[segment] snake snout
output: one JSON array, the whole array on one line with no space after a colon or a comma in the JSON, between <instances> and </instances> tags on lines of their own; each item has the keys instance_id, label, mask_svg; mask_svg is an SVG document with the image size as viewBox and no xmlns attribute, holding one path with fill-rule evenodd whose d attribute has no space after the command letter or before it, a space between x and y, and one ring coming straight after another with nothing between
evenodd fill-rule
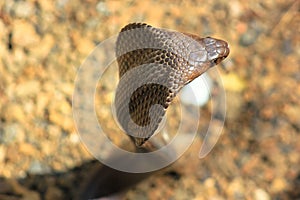
<instances>
[{"instance_id":1,"label":"snake snout","mask_svg":"<svg viewBox=\"0 0 300 200\"><path fill-rule=\"evenodd\" d=\"M208 57L208 61L209 59L211 63L211 66L217 65L218 64L228 56L230 51L228 43L222 40L217 39L209 37L206 38L205 37L203 41L205 44Z\"/></svg>"}]
</instances>

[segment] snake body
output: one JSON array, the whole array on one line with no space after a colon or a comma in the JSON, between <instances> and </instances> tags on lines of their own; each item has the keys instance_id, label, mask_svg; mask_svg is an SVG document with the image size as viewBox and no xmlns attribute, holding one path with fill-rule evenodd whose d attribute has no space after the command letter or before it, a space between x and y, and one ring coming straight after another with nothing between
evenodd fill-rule
<instances>
[{"instance_id":1,"label":"snake body","mask_svg":"<svg viewBox=\"0 0 300 200\"><path fill-rule=\"evenodd\" d=\"M229 52L228 44L224 41L209 37L204 38L188 33L184 33L158 28L142 23L132 23L124 27L121 31L117 39L116 48L116 53L119 70L119 82L115 98L115 108L118 120L121 126L124 130L131 138L135 142L136 146L141 146L155 133L168 107L176 95L182 87L199 76L211 67L219 63L228 56Z\"/></svg>"},{"instance_id":2,"label":"snake body","mask_svg":"<svg viewBox=\"0 0 300 200\"><path fill-rule=\"evenodd\" d=\"M115 97L115 107L116 115L120 125L135 143L138 147L144 144L155 132L166 110L174 98L181 88L199 76L211 67L219 63L228 56L229 52L228 44L224 41L208 37L202 38L192 34L179 32L156 28L146 24L138 23L129 24L123 28L118 36L116 44L116 55L119 68L119 82ZM103 197L99 199L119 199L115 194L133 185L149 176L152 173L130 173L119 171L104 165L100 165L95 171L89 180L85 184L81 193L78 199L93 199ZM111 160L118 160L120 155L111 154ZM138 148L136 152L140 152L142 148ZM149 148L144 148L147 152Z\"/></svg>"}]
</instances>

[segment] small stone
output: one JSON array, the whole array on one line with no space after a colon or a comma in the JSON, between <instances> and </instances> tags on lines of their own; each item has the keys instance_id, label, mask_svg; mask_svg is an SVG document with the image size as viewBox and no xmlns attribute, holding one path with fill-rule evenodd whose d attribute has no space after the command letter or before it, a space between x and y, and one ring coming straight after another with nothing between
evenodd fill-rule
<instances>
[{"instance_id":1,"label":"small stone","mask_svg":"<svg viewBox=\"0 0 300 200\"><path fill-rule=\"evenodd\" d=\"M0 34L0 38L4 38L7 37L8 31L7 27L5 25L1 19L0 22L0 31L1 29ZM6 48L5 44L3 47L5 47ZM2 39L1 42L3 42Z\"/></svg>"},{"instance_id":2,"label":"small stone","mask_svg":"<svg viewBox=\"0 0 300 200\"><path fill-rule=\"evenodd\" d=\"M31 53L35 55L35 57L42 59L46 58L49 54L54 45L55 41L52 35L48 34L46 34L42 39L39 45L37 45L31 48Z\"/></svg>"},{"instance_id":3,"label":"small stone","mask_svg":"<svg viewBox=\"0 0 300 200\"><path fill-rule=\"evenodd\" d=\"M21 143L19 147L20 152L21 152L27 156L32 156L36 154L37 152L36 148L34 148L31 144L27 143Z\"/></svg>"},{"instance_id":4,"label":"small stone","mask_svg":"<svg viewBox=\"0 0 300 200\"><path fill-rule=\"evenodd\" d=\"M10 122L15 121L23 123L26 121L26 117L24 111L21 106L15 103L8 103L3 109L4 116L6 120L6 121Z\"/></svg>"},{"instance_id":5,"label":"small stone","mask_svg":"<svg viewBox=\"0 0 300 200\"><path fill-rule=\"evenodd\" d=\"M230 183L227 190L228 194L228 195L230 198L231 199L244 199L245 189L243 185L243 181L239 178L236 178L231 182Z\"/></svg>"},{"instance_id":6,"label":"small stone","mask_svg":"<svg viewBox=\"0 0 300 200\"><path fill-rule=\"evenodd\" d=\"M46 0L39 0L39 2L38 2L41 8L41 10L43 10L45 12L54 12L55 10L55 6L56 4L50 1ZM67 2L67 0L62 0L65 2ZM59 0L57 4L60 2Z\"/></svg>"},{"instance_id":7,"label":"small stone","mask_svg":"<svg viewBox=\"0 0 300 200\"><path fill-rule=\"evenodd\" d=\"M300 106L296 104L297 105L285 105L284 108L284 113L288 116L291 121L299 126L300 126L300 114L299 116L300 110Z\"/></svg>"},{"instance_id":8,"label":"small stone","mask_svg":"<svg viewBox=\"0 0 300 200\"><path fill-rule=\"evenodd\" d=\"M50 121L55 124L59 126L66 131L70 132L72 131L74 126L73 123L73 119L72 121L71 116L67 116L60 113L56 111L52 112L51 110L49 117Z\"/></svg>"},{"instance_id":9,"label":"small stone","mask_svg":"<svg viewBox=\"0 0 300 200\"><path fill-rule=\"evenodd\" d=\"M31 16L33 14L34 8L32 3L25 1L17 1L16 5L15 6L14 12L17 17L25 18Z\"/></svg>"},{"instance_id":10,"label":"small stone","mask_svg":"<svg viewBox=\"0 0 300 200\"><path fill-rule=\"evenodd\" d=\"M230 74L226 74L222 75L222 79L225 89L231 91L235 92L239 92L245 89L246 83L235 73L228 73Z\"/></svg>"},{"instance_id":11,"label":"small stone","mask_svg":"<svg viewBox=\"0 0 300 200\"><path fill-rule=\"evenodd\" d=\"M104 2L100 1L96 6L96 10L100 13L107 16L109 15L109 11L107 6L106 3L107 2Z\"/></svg>"},{"instance_id":12,"label":"small stone","mask_svg":"<svg viewBox=\"0 0 300 200\"><path fill-rule=\"evenodd\" d=\"M49 135L49 137L51 140L56 139L61 137L61 132L62 132L60 128L57 126L53 125L49 125L47 128L47 132Z\"/></svg>"},{"instance_id":13,"label":"small stone","mask_svg":"<svg viewBox=\"0 0 300 200\"><path fill-rule=\"evenodd\" d=\"M27 56L22 48L14 48L14 51L12 52L14 60L14 61L16 64L17 65L10 66L8 69L9 72L17 74L20 74L23 70L25 68L24 61L25 60L27 59Z\"/></svg>"},{"instance_id":14,"label":"small stone","mask_svg":"<svg viewBox=\"0 0 300 200\"><path fill-rule=\"evenodd\" d=\"M40 90L40 82L39 82L36 80L31 80L24 82L17 85L15 92L15 95L19 97L19 98L30 97L37 95L37 94Z\"/></svg>"},{"instance_id":15,"label":"small stone","mask_svg":"<svg viewBox=\"0 0 300 200\"><path fill-rule=\"evenodd\" d=\"M242 5L237 1L232 1L229 5L230 10L231 12L229 13L233 14L231 15L237 18L241 16L240 15L244 14L243 13Z\"/></svg>"},{"instance_id":16,"label":"small stone","mask_svg":"<svg viewBox=\"0 0 300 200\"><path fill-rule=\"evenodd\" d=\"M42 92L38 95L37 94L36 108L35 112L36 112L38 116L43 116L45 112L46 107L48 104L50 100L49 94Z\"/></svg>"},{"instance_id":17,"label":"small stone","mask_svg":"<svg viewBox=\"0 0 300 200\"><path fill-rule=\"evenodd\" d=\"M0 145L0 162L1 164L4 160L5 156L5 147L2 145ZM0 186L0 188L1 188L1 187ZM0 193L1 193L1 192L0 191Z\"/></svg>"},{"instance_id":18,"label":"small stone","mask_svg":"<svg viewBox=\"0 0 300 200\"><path fill-rule=\"evenodd\" d=\"M246 47L251 45L254 44L258 37L259 33L254 29L249 29L247 32L242 35L241 36L239 40L240 45Z\"/></svg>"},{"instance_id":19,"label":"small stone","mask_svg":"<svg viewBox=\"0 0 300 200\"><path fill-rule=\"evenodd\" d=\"M74 85L70 83L61 83L60 86L60 90L67 96L72 96L74 89Z\"/></svg>"},{"instance_id":20,"label":"small stone","mask_svg":"<svg viewBox=\"0 0 300 200\"><path fill-rule=\"evenodd\" d=\"M9 124L3 127L5 128L1 131L1 128L0 131L0 142L6 144L8 144L16 142L20 142L24 141L25 137L25 135L24 131L20 125L16 123L12 123L14 124Z\"/></svg>"},{"instance_id":21,"label":"small stone","mask_svg":"<svg viewBox=\"0 0 300 200\"><path fill-rule=\"evenodd\" d=\"M37 34L33 25L33 24L23 20L16 20L14 21L13 36L13 43L18 46L24 47L28 47L39 44L40 40L40 38L38 34Z\"/></svg>"},{"instance_id":22,"label":"small stone","mask_svg":"<svg viewBox=\"0 0 300 200\"><path fill-rule=\"evenodd\" d=\"M287 185L286 181L282 178L277 178L272 182L271 187L272 192L277 193L284 191L287 187Z\"/></svg>"},{"instance_id":23,"label":"small stone","mask_svg":"<svg viewBox=\"0 0 300 200\"><path fill-rule=\"evenodd\" d=\"M31 163L29 168L28 171L33 174L45 174L50 172L51 171L49 167L50 166L45 165L45 163L43 163L37 160L33 160Z\"/></svg>"},{"instance_id":24,"label":"small stone","mask_svg":"<svg viewBox=\"0 0 300 200\"><path fill-rule=\"evenodd\" d=\"M58 0L57 3L57 7L61 8L65 6L66 6L66 5L68 2L68 0ZM46 1L48 0L44 0Z\"/></svg>"},{"instance_id":25,"label":"small stone","mask_svg":"<svg viewBox=\"0 0 300 200\"><path fill-rule=\"evenodd\" d=\"M55 152L57 148L57 145L55 144L52 143L54 142L47 141L43 141L41 144L41 149L42 147L41 151L44 155L49 156L52 154L52 156Z\"/></svg>"},{"instance_id":26,"label":"small stone","mask_svg":"<svg viewBox=\"0 0 300 200\"><path fill-rule=\"evenodd\" d=\"M79 53L86 55L87 55L92 52L92 51L95 47L95 46L91 39L86 38L82 36L77 32L73 32L71 36L74 44Z\"/></svg>"},{"instance_id":27,"label":"small stone","mask_svg":"<svg viewBox=\"0 0 300 200\"><path fill-rule=\"evenodd\" d=\"M215 186L216 182L213 178L209 178L207 179L206 179L204 183L205 187L210 188L216 187Z\"/></svg>"},{"instance_id":28,"label":"small stone","mask_svg":"<svg viewBox=\"0 0 300 200\"><path fill-rule=\"evenodd\" d=\"M269 200L271 199L269 195L265 190L261 189L256 189L254 192L254 199L257 200Z\"/></svg>"},{"instance_id":29,"label":"small stone","mask_svg":"<svg viewBox=\"0 0 300 200\"><path fill-rule=\"evenodd\" d=\"M296 151L295 152L291 152L288 156L290 161L292 162L290 163L299 163L300 159L299 153Z\"/></svg>"},{"instance_id":30,"label":"small stone","mask_svg":"<svg viewBox=\"0 0 300 200\"><path fill-rule=\"evenodd\" d=\"M71 134L70 133L70 138L69 138L71 143L76 144L78 144L80 142L80 138L78 134L75 132Z\"/></svg>"},{"instance_id":31,"label":"small stone","mask_svg":"<svg viewBox=\"0 0 300 200\"><path fill-rule=\"evenodd\" d=\"M8 164L5 167L6 169L9 173L7 175L11 176L10 175L10 173L14 174L15 174L15 173L11 171L11 170L15 164L18 159L19 161L22 157L22 155L17 151L16 150L16 145L14 144L10 144L12 145L8 145L6 148L5 160ZM14 163L9 163L12 162ZM1 173L3 173L2 171Z\"/></svg>"},{"instance_id":32,"label":"small stone","mask_svg":"<svg viewBox=\"0 0 300 200\"><path fill-rule=\"evenodd\" d=\"M71 113L72 113L72 109L70 104L71 103L67 102L67 100L63 99L65 100L60 101L58 107L57 107L59 111L63 114L67 115Z\"/></svg>"},{"instance_id":33,"label":"small stone","mask_svg":"<svg viewBox=\"0 0 300 200\"><path fill-rule=\"evenodd\" d=\"M243 97L240 93L234 92L228 92L228 94L226 94L226 102L229 109L226 110L226 119L234 121L238 118L240 117L240 110L244 103Z\"/></svg>"},{"instance_id":34,"label":"small stone","mask_svg":"<svg viewBox=\"0 0 300 200\"><path fill-rule=\"evenodd\" d=\"M70 103L65 100L66 99L61 99L61 100L53 102L52 103L49 107L49 120L53 123L63 128L65 131L72 132L74 127L73 122L72 114L72 109Z\"/></svg>"}]
</instances>

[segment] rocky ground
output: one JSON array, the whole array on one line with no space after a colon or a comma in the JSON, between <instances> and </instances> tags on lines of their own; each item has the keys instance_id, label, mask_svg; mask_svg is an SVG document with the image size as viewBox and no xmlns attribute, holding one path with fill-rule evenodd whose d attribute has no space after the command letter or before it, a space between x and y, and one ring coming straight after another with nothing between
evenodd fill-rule
<instances>
[{"instance_id":1,"label":"rocky ground","mask_svg":"<svg viewBox=\"0 0 300 200\"><path fill-rule=\"evenodd\" d=\"M123 195L123 199L182 199L213 200L234 199L239 200L300 199L300 67L300 30L300 4L298 0L274 0L245 2L241 0L187 1L163 1L159 0L145 1L105 1L31 0L25 1L5 0L0 2L0 175L0 199L8 200L23 199L37 200L64 199L75 199L81 184L90 174L90 169L99 164L83 145L76 131L72 113L72 97L77 70L96 45L119 32L122 27L130 22L145 22L154 26L192 33L203 36L212 36L226 40L230 45L231 52L224 65L226 69L220 71L226 92L227 115L222 134L216 146L204 159L197 159L202 140L199 136L192 146L176 163L132 188ZM105 98L113 93L107 80L98 90L98 98L103 99L98 110L99 118L105 117L110 107ZM209 123L210 106L201 107L201 124ZM105 125L109 129L115 126L108 120Z\"/></svg>"}]
</instances>

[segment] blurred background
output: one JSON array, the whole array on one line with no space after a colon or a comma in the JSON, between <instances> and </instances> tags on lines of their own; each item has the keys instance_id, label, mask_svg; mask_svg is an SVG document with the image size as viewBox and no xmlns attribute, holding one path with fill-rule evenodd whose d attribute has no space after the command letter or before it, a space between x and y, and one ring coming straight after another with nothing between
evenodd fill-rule
<instances>
[{"instance_id":1,"label":"blurred background","mask_svg":"<svg viewBox=\"0 0 300 200\"><path fill-rule=\"evenodd\" d=\"M74 199L80 184L89 175L87 166L97 165L97 161L90 162L93 158L82 144L75 128L72 113L72 97L76 73L82 63L97 44L113 35L117 34L123 26L131 22L144 22L154 26L188 32L202 36L210 36L222 39L229 43L231 51L229 56L223 64L226 70L220 70L226 93L227 112L225 125L221 137L212 151L203 159L197 159L202 139L198 137L192 146L176 163L132 188L124 194L124 199L176 199L219 200L232 199L239 200L300 199L300 67L300 5L298 0L260 0L246 2L241 0L219 0L207 1L181 0L167 1L157 0L141 1L57 0L53 1L43 0L5 0L0 2L0 175L0 199L48 199ZM201 108L201 124L209 123L210 110L208 105ZM100 94L108 89L104 87L99 89ZM103 109L99 114L104 116L107 110Z\"/></svg>"}]
</instances>

